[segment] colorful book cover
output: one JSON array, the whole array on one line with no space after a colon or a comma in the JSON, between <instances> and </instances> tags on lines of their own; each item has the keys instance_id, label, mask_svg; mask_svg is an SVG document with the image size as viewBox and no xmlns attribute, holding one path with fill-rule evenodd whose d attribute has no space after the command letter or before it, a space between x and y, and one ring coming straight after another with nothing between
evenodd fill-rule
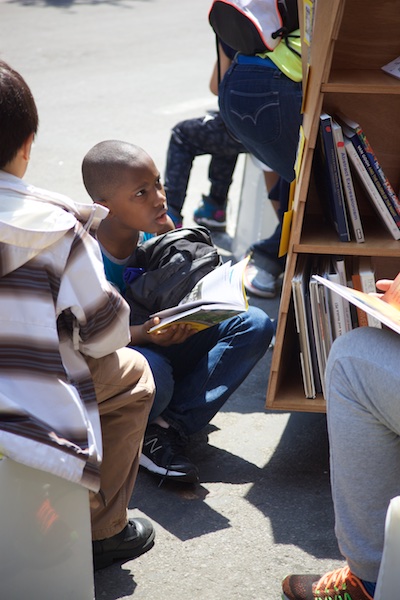
<instances>
[{"instance_id":1,"label":"colorful book cover","mask_svg":"<svg viewBox=\"0 0 400 600\"><path fill-rule=\"evenodd\" d=\"M366 156L368 161L368 167L371 173L374 183L382 196L386 195L392 205L395 212L400 218L400 201L384 172L363 129L360 124L350 119L343 115L340 115L339 118L353 135L357 136L357 140ZM352 138L353 145L356 142Z\"/></svg>"}]
</instances>

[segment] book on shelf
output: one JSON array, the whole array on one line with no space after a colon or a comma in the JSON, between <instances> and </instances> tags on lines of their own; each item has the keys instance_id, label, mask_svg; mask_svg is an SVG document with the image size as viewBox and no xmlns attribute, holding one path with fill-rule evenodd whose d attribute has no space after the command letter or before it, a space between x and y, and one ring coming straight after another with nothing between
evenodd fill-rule
<instances>
[{"instance_id":1,"label":"book on shelf","mask_svg":"<svg viewBox=\"0 0 400 600\"><path fill-rule=\"evenodd\" d=\"M371 201L377 213L385 226L395 240L400 240L400 224L393 217L392 210L387 205L374 184L364 162L361 159L356 149L353 144L349 139L345 138L345 147L351 163Z\"/></svg>"},{"instance_id":2,"label":"book on shelf","mask_svg":"<svg viewBox=\"0 0 400 600\"><path fill-rule=\"evenodd\" d=\"M398 79L400 79L400 56L386 64L381 67L382 70L388 74L389 74Z\"/></svg>"},{"instance_id":3,"label":"book on shelf","mask_svg":"<svg viewBox=\"0 0 400 600\"><path fill-rule=\"evenodd\" d=\"M328 218L333 224L338 234L340 240L344 242L350 241L350 236L343 189L340 173L340 169L338 161L332 129L332 117L326 113L320 114L319 134L315 154L315 169L313 169L316 177L316 182L322 206L327 208Z\"/></svg>"},{"instance_id":4,"label":"book on shelf","mask_svg":"<svg viewBox=\"0 0 400 600\"><path fill-rule=\"evenodd\" d=\"M348 213L352 226L356 242L361 243L365 241L363 229L355 192L347 154L345 147L342 129L340 125L336 121L332 120L332 130L339 166L344 194L346 200Z\"/></svg>"},{"instance_id":5,"label":"book on shelf","mask_svg":"<svg viewBox=\"0 0 400 600\"><path fill-rule=\"evenodd\" d=\"M352 324L349 303L344 300L341 296L333 292L330 294L329 303L333 336L334 339L344 334L352 329ZM347 281L344 259L341 257L332 257L331 259L329 268L324 272L323 276L330 281L346 285Z\"/></svg>"},{"instance_id":6,"label":"book on shelf","mask_svg":"<svg viewBox=\"0 0 400 600\"><path fill-rule=\"evenodd\" d=\"M322 391L325 396L325 373L327 360L333 340L330 314L329 309L329 290L312 277L310 277L309 284L312 321L314 342L316 347L316 352ZM326 258L317 257L312 265L311 270L311 274L322 274L326 272Z\"/></svg>"},{"instance_id":7,"label":"book on shelf","mask_svg":"<svg viewBox=\"0 0 400 600\"><path fill-rule=\"evenodd\" d=\"M248 302L243 281L244 271L249 259L248 257L233 265L230 260L206 274L180 302L177 306L160 311L151 315L151 317L160 317L160 322L148 331L153 332L175 324L184 323L190 324L194 330L200 331L247 310Z\"/></svg>"},{"instance_id":8,"label":"book on shelf","mask_svg":"<svg viewBox=\"0 0 400 600\"><path fill-rule=\"evenodd\" d=\"M356 306L360 308L377 319L384 325L390 328L394 331L400 334L400 273L394 280L388 290L381 297L371 294L367 294L358 290L332 282L318 275L314 275L315 279Z\"/></svg>"},{"instance_id":9,"label":"book on shelf","mask_svg":"<svg viewBox=\"0 0 400 600\"><path fill-rule=\"evenodd\" d=\"M400 202L398 197L385 174L381 165L363 129L360 124L350 119L342 114L340 114L338 119L342 122L344 133L352 142L364 163L375 185L387 204L390 210L390 203L392 207L392 214L396 221L400 222Z\"/></svg>"},{"instance_id":10,"label":"book on shelf","mask_svg":"<svg viewBox=\"0 0 400 600\"><path fill-rule=\"evenodd\" d=\"M353 262L353 268L352 283L354 289L367 293L375 293L376 291L374 271L370 257L366 257L362 256ZM380 321L360 308L356 306L358 322L358 326L368 326L380 328L382 326Z\"/></svg>"},{"instance_id":11,"label":"book on shelf","mask_svg":"<svg viewBox=\"0 0 400 600\"><path fill-rule=\"evenodd\" d=\"M309 294L310 268L307 257L300 255L297 263L295 272L291 282L296 326L299 342L299 355L305 396L308 398L315 398L317 392L322 390L320 381L316 355L316 349L314 341L312 337L311 310Z\"/></svg>"}]
</instances>

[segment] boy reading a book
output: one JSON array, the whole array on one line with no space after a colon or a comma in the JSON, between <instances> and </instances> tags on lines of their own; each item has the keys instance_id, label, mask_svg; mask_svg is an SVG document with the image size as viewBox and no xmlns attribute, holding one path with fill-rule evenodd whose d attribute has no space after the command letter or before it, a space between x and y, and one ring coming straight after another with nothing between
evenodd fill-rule
<instances>
[{"instance_id":1,"label":"boy reading a book","mask_svg":"<svg viewBox=\"0 0 400 600\"><path fill-rule=\"evenodd\" d=\"M198 481L198 469L182 452L189 436L205 427L266 352L273 334L272 322L265 312L251 306L247 311L197 333L188 325L174 325L164 330L148 333L157 320L149 319L141 325L131 327L131 345L146 357L151 367L156 384L156 397L149 417L140 464L150 472L175 481L194 483ZM110 210L97 233L105 262L107 276L116 285L120 286L125 265L146 234L157 235L169 228L166 199L159 172L150 156L140 147L121 141L110 140L98 143L84 157L82 171L84 184L93 201L103 204Z\"/></svg>"}]
</instances>

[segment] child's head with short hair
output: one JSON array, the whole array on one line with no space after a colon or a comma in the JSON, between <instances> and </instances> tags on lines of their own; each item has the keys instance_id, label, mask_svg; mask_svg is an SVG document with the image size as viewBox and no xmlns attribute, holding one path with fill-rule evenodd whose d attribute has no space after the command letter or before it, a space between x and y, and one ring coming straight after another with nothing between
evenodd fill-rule
<instances>
[{"instance_id":1,"label":"child's head with short hair","mask_svg":"<svg viewBox=\"0 0 400 600\"><path fill-rule=\"evenodd\" d=\"M31 144L34 136L37 132L39 120L36 105L33 96L29 87L20 74L13 69L4 61L0 61L0 169L3 169L17 156L18 152L29 139Z\"/></svg>"},{"instance_id":2,"label":"child's head with short hair","mask_svg":"<svg viewBox=\"0 0 400 600\"><path fill-rule=\"evenodd\" d=\"M126 230L141 231L152 233L158 233L167 223L167 208L165 192L160 179L160 174L151 157L140 147L126 142L115 140L106 140L97 144L85 155L82 165L82 172L84 184L88 193L93 201L104 205L110 210L107 219L113 219L114 223Z\"/></svg>"}]
</instances>

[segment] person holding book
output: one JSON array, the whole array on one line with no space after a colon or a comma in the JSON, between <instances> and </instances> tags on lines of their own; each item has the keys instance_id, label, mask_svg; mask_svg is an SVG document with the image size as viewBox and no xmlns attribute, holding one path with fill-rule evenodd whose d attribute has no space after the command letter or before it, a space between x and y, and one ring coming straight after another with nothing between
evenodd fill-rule
<instances>
[{"instance_id":1,"label":"person holding book","mask_svg":"<svg viewBox=\"0 0 400 600\"><path fill-rule=\"evenodd\" d=\"M385 519L390 500L400 494L400 405L399 400L400 378L400 338L393 330L361 326L336 339L329 355L326 373L328 431L330 446L331 481L335 515L335 530L340 550L348 563L345 567L323 575L290 575L283 582L283 597L287 600L325 600L342 597L351 600L371 600L374 596L384 545ZM391 285L388 280L377 281L377 288L385 292Z\"/></svg>"},{"instance_id":2,"label":"person holding book","mask_svg":"<svg viewBox=\"0 0 400 600\"><path fill-rule=\"evenodd\" d=\"M131 345L146 357L151 367L156 384L156 395L146 432L140 464L150 472L171 480L194 483L198 480L198 468L182 453L188 437L204 428L263 356L269 346L273 333L273 324L265 312L250 306L247 311L197 333L188 325L176 324L149 334L150 328L158 323L158 318L148 319L140 325L131 326ZM123 141L107 140L96 144L85 156L82 165L84 185L92 199L108 208L108 215L99 228L97 236L106 261L113 263L114 272L111 278L114 283L122 279L122 273L143 236L143 232L156 235L166 227L168 217L166 199L159 172L150 156L142 148ZM120 277L115 274L119 269Z\"/></svg>"},{"instance_id":3,"label":"person holding book","mask_svg":"<svg viewBox=\"0 0 400 600\"><path fill-rule=\"evenodd\" d=\"M25 79L4 61L0 61L0 182L1 316L0 341L1 403L0 452L27 466L46 471L84 486L89 490L94 569L103 568L118 560L133 559L153 547L155 534L152 522L142 518L127 519L127 506L133 490L139 464L139 454L147 420L154 396L154 381L149 367L142 355L125 346L129 340L129 307L105 278L99 246L89 231L106 215L102 206L76 203L64 196L30 185L24 181L39 120L35 101Z\"/></svg>"}]
</instances>

